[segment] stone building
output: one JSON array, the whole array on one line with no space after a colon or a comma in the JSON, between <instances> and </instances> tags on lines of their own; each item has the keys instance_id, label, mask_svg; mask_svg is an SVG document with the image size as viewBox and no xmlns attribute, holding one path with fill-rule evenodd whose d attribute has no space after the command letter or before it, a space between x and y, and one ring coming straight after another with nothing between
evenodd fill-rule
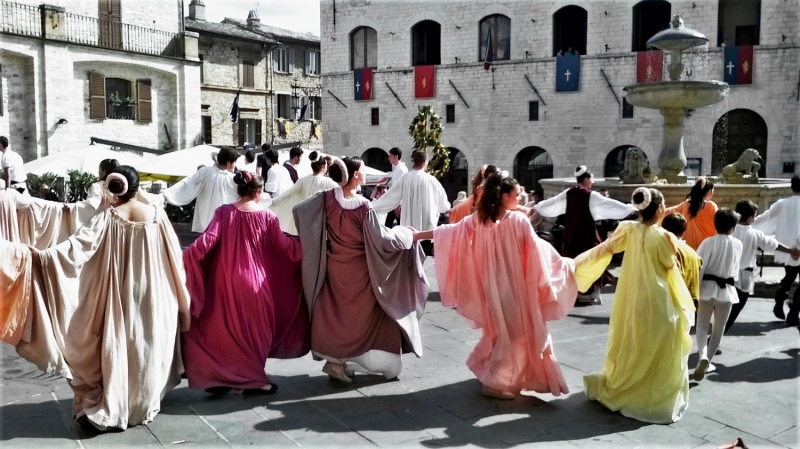
<instances>
[{"instance_id":1,"label":"stone building","mask_svg":"<svg viewBox=\"0 0 800 449\"><path fill-rule=\"evenodd\" d=\"M475 0L403 2L382 2L365 0L321 0L321 49L324 56L324 106L326 110L326 146L329 152L363 156L373 166L386 167L388 149L396 145L408 152L413 142L407 131L419 105L430 104L440 113L444 127L442 142L451 149L454 170L442 180L451 196L465 188L469 177L481 164L494 163L512 171L525 187L536 188L538 179L570 176L576 165L585 163L598 176L619 174L627 147L641 147L655 169L662 138L662 119L658 111L632 107L625 102L624 86L636 83L637 55L651 35L666 28L673 14L681 14L687 26L708 36L708 47L684 56L689 79L723 79L723 44L734 46L755 45L752 84L731 86L728 99L712 107L687 111L684 142L690 173L714 174L750 146L764 155L766 177L788 177L798 171L800 115L800 2L793 0L713 0L701 1L631 0L607 1L581 0L488 2ZM579 91L556 93L556 54L581 53ZM414 99L414 65L436 65L435 98L424 100ZM354 101L354 68L373 68L373 101ZM494 62L489 70L483 69L488 31L493 34Z\"/></svg>"},{"instance_id":2,"label":"stone building","mask_svg":"<svg viewBox=\"0 0 800 449\"><path fill-rule=\"evenodd\" d=\"M322 119L320 92L319 38L310 34L294 32L263 24L256 11L251 11L246 20L227 18L220 23L206 22L203 0L192 0L189 6L189 15L186 19L186 29L198 32L200 36L199 55L202 62L202 116L205 142L216 145L258 146L265 142L280 144L295 142L314 145L321 144L321 138L311 137L312 120L316 122ZM231 122L230 111L237 92L239 96L240 119L237 124Z\"/></svg>"},{"instance_id":3,"label":"stone building","mask_svg":"<svg viewBox=\"0 0 800 449\"><path fill-rule=\"evenodd\" d=\"M199 65L196 33L184 32L182 2L167 0L52 0L44 4L37 0L3 1L0 8L0 135L7 135L13 148L27 160L88 144L93 137L151 150L175 150L191 145L200 135Z\"/></svg>"}]
</instances>

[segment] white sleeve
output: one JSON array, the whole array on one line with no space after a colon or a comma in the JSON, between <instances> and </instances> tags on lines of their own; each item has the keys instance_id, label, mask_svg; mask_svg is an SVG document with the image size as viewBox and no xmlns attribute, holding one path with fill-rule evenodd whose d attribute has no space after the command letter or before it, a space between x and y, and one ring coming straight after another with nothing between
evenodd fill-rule
<instances>
[{"instance_id":1,"label":"white sleeve","mask_svg":"<svg viewBox=\"0 0 800 449\"><path fill-rule=\"evenodd\" d=\"M436 202L437 210L440 214L448 211L451 207L451 205L447 198L447 195L441 183L437 181L434 182L434 186L436 193Z\"/></svg>"},{"instance_id":2,"label":"white sleeve","mask_svg":"<svg viewBox=\"0 0 800 449\"><path fill-rule=\"evenodd\" d=\"M277 171L270 168L267 174L267 181L265 185L265 191L271 194L276 192L278 190L277 185L279 180Z\"/></svg>"},{"instance_id":3,"label":"white sleeve","mask_svg":"<svg viewBox=\"0 0 800 449\"><path fill-rule=\"evenodd\" d=\"M542 201L535 205L534 208L540 215L550 218L554 218L566 213L567 199L567 189L555 197Z\"/></svg>"},{"instance_id":4,"label":"white sleeve","mask_svg":"<svg viewBox=\"0 0 800 449\"><path fill-rule=\"evenodd\" d=\"M763 232L755 228L754 230L757 236L757 247L765 251L772 252L776 250L780 244L774 237L768 236Z\"/></svg>"},{"instance_id":5,"label":"white sleeve","mask_svg":"<svg viewBox=\"0 0 800 449\"><path fill-rule=\"evenodd\" d=\"M777 223L779 214L774 212L780 208L781 201L779 200L778 202L754 220L752 227L763 232L767 235L773 235L777 232L778 223Z\"/></svg>"},{"instance_id":6,"label":"white sleeve","mask_svg":"<svg viewBox=\"0 0 800 449\"><path fill-rule=\"evenodd\" d=\"M379 214L385 214L395 209L400 204L402 197L402 189L401 185L405 175L398 178L396 185L395 183L378 199L372 202L372 208Z\"/></svg>"},{"instance_id":7,"label":"white sleeve","mask_svg":"<svg viewBox=\"0 0 800 449\"><path fill-rule=\"evenodd\" d=\"M186 178L185 178L175 185L163 191L162 193L166 201L167 202L174 205L181 206L188 204L193 200L197 198L200 188L202 179L206 169L202 169Z\"/></svg>"},{"instance_id":8,"label":"white sleeve","mask_svg":"<svg viewBox=\"0 0 800 449\"><path fill-rule=\"evenodd\" d=\"M637 211L632 204L626 204L610 198L607 198L597 192L591 192L589 204L590 211L594 220L603 220L607 219L620 220L626 218Z\"/></svg>"}]
</instances>

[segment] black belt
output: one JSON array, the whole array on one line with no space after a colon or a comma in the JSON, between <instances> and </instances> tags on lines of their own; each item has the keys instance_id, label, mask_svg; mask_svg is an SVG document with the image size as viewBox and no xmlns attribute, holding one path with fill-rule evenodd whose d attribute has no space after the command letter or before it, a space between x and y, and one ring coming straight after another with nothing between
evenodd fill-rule
<instances>
[{"instance_id":1,"label":"black belt","mask_svg":"<svg viewBox=\"0 0 800 449\"><path fill-rule=\"evenodd\" d=\"M10 183L11 185L20 184L26 184L27 180L19 182L17 181L11 181Z\"/></svg>"},{"instance_id":2,"label":"black belt","mask_svg":"<svg viewBox=\"0 0 800 449\"><path fill-rule=\"evenodd\" d=\"M754 272L754 267L749 267L742 270L745 271Z\"/></svg>"},{"instance_id":3,"label":"black belt","mask_svg":"<svg viewBox=\"0 0 800 449\"><path fill-rule=\"evenodd\" d=\"M734 280L732 277L726 278L722 278L714 275L708 274L704 274L702 280L707 281L712 281L716 282L719 288L724 288L728 285L734 286Z\"/></svg>"}]
</instances>

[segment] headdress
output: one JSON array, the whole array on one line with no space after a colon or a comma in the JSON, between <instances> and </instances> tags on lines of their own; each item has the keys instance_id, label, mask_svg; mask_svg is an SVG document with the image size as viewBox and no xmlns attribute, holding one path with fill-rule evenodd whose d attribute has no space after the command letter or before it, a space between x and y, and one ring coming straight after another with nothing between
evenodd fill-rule
<instances>
[{"instance_id":1,"label":"headdress","mask_svg":"<svg viewBox=\"0 0 800 449\"><path fill-rule=\"evenodd\" d=\"M314 160L309 157L310 162L317 162L323 158L325 156L320 152L318 151L316 152L317 156Z\"/></svg>"},{"instance_id":2,"label":"headdress","mask_svg":"<svg viewBox=\"0 0 800 449\"><path fill-rule=\"evenodd\" d=\"M589 171L588 170L587 166L583 165L577 167L574 173L574 176L577 177L581 176L587 173Z\"/></svg>"},{"instance_id":3,"label":"headdress","mask_svg":"<svg viewBox=\"0 0 800 449\"><path fill-rule=\"evenodd\" d=\"M498 173L500 176L501 180L502 180L509 177L510 175L508 171L507 170L503 170Z\"/></svg>"},{"instance_id":4,"label":"headdress","mask_svg":"<svg viewBox=\"0 0 800 449\"><path fill-rule=\"evenodd\" d=\"M700 187L701 189L705 188L707 182L705 177L701 176L696 179L696 183L700 183Z\"/></svg>"},{"instance_id":5,"label":"headdress","mask_svg":"<svg viewBox=\"0 0 800 449\"><path fill-rule=\"evenodd\" d=\"M242 171L242 177L245 181L245 183L248 183L252 181L254 176L253 175L251 172L247 171Z\"/></svg>"},{"instance_id":6,"label":"headdress","mask_svg":"<svg viewBox=\"0 0 800 449\"><path fill-rule=\"evenodd\" d=\"M647 208L651 203L652 198L651 193L649 188L645 187L640 187L635 189L632 195L632 202L634 206L637 210L641 211ZM638 203L634 199L637 193L641 193L643 196L643 200Z\"/></svg>"},{"instance_id":7,"label":"headdress","mask_svg":"<svg viewBox=\"0 0 800 449\"><path fill-rule=\"evenodd\" d=\"M342 159L338 158L334 158L333 164L339 166L340 169L342 173L342 180L340 184L344 186L348 183L349 179L347 168Z\"/></svg>"},{"instance_id":8,"label":"headdress","mask_svg":"<svg viewBox=\"0 0 800 449\"><path fill-rule=\"evenodd\" d=\"M115 196L118 197L122 196L126 194L128 190L128 182L126 177L119 173L112 173L107 176L105 181L104 188L110 193ZM122 184L123 187L121 193L116 193L110 192L109 187L110 182L115 179L119 180Z\"/></svg>"}]
</instances>

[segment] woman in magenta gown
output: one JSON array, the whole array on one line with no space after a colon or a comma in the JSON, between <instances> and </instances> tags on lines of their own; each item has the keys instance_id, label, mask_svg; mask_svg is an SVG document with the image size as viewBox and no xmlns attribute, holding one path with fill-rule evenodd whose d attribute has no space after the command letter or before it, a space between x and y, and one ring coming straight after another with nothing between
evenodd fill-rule
<instances>
[{"instance_id":1,"label":"woman in magenta gown","mask_svg":"<svg viewBox=\"0 0 800 449\"><path fill-rule=\"evenodd\" d=\"M272 212L258 204L263 188L263 179L248 172L239 172L234 177L240 199L235 203L219 207L207 229L184 253L188 289L192 299L191 309L192 319L190 330L183 335L183 355L190 388L203 388L212 393L221 393L235 388L254 393L273 393L277 388L264 372L267 358L296 358L308 353L310 342L308 312L303 300L300 267L301 251L298 239L282 232L277 218Z\"/></svg>"}]
</instances>

